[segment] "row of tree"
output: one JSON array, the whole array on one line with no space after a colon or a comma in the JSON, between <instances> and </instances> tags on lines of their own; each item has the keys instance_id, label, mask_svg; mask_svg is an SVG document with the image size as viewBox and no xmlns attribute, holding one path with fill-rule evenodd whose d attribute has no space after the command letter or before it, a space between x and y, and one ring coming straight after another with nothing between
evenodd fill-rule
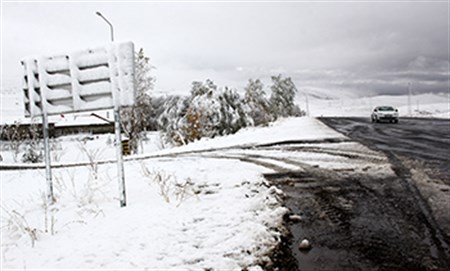
<instances>
[{"instance_id":1,"label":"row of tree","mask_svg":"<svg viewBox=\"0 0 450 271\"><path fill-rule=\"evenodd\" d=\"M244 96L240 95L237 90L227 87L219 88L213 81L208 79L204 82L193 82L190 95L186 97L178 96L161 97L152 99L150 95L155 80L151 75L152 66L148 57L145 56L143 49L140 49L135 58L136 76L136 104L122 110L122 127L130 141L132 151L136 152L146 130L161 130L165 132L168 139L177 144L185 144L199 139L203 137L212 137L234 133L240 129L249 126L266 125L280 117L299 116L304 114L294 101L297 90L291 78L280 75L271 77L270 96L268 96L262 82L258 79L250 79L244 90Z\"/></svg>"},{"instance_id":2,"label":"row of tree","mask_svg":"<svg viewBox=\"0 0 450 271\"><path fill-rule=\"evenodd\" d=\"M178 144L185 144L199 139L203 137L212 137L235 133L240 129L249 126L266 125L280 117L295 116L303 115L301 111L294 103L296 88L291 79L280 76L272 76L271 94L268 98L261 80L250 80L245 88L245 92L242 97L236 90L227 87L219 88L209 79L204 82L193 82L189 97L170 97L163 105L164 110L157 116L158 129L165 131L168 137Z\"/></svg>"}]
</instances>

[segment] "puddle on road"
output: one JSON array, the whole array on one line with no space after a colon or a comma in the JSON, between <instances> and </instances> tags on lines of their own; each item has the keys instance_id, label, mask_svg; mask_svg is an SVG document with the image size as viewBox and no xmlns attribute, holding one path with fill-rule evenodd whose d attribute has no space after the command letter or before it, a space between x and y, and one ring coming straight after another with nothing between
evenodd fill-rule
<instances>
[{"instance_id":1,"label":"puddle on road","mask_svg":"<svg viewBox=\"0 0 450 271\"><path fill-rule=\"evenodd\" d=\"M298 260L298 266L299 270L327 270L331 266L335 267L340 266L342 267L344 262L351 258L348 252L344 251L337 251L324 247L314 247L310 250L306 252L302 252L295 247L290 247L294 253L294 257ZM354 269L354 265L353 267L349 262L346 270Z\"/></svg>"}]
</instances>

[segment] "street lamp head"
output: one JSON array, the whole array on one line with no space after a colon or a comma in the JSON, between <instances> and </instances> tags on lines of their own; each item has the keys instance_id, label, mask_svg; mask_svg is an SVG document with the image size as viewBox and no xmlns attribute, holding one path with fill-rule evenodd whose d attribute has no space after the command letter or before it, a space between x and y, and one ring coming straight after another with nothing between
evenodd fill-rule
<instances>
[{"instance_id":1,"label":"street lamp head","mask_svg":"<svg viewBox=\"0 0 450 271\"><path fill-rule=\"evenodd\" d=\"M98 11L97 10L95 14L102 18L110 27L111 35L111 39L112 43L114 41L113 28L112 24Z\"/></svg>"}]
</instances>

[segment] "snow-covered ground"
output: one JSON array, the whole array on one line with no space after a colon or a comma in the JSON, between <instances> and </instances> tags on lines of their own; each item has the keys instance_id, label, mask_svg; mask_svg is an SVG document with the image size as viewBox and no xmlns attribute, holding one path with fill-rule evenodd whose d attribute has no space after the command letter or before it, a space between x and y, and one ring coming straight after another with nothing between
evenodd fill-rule
<instances>
[{"instance_id":1,"label":"snow-covered ground","mask_svg":"<svg viewBox=\"0 0 450 271\"><path fill-rule=\"evenodd\" d=\"M261 174L286 170L300 170L308 166L381 172L390 172L383 156L353 142L314 119L305 117L284 119L264 128L249 128L227 137L199 141L187 146L162 150L158 146L142 155L127 158L125 164L127 207L119 208L115 163L89 164L53 169L53 176L56 202L52 207L45 204L45 175L43 169L1 171L2 205L2 268L31 270L40 269L104 269L108 270L183 269L201 269L208 268L232 270L259 270L270 262L269 255L278 243L283 232L282 217L289 211L281 205L282 192L265 181ZM110 147L104 137L86 142L84 153L109 152ZM60 155L58 163L72 162L80 147L66 139L64 155ZM287 151L269 143L293 141L297 151ZM360 155L360 160L349 160L344 154ZM108 155L96 157L100 160L113 157ZM322 138L336 143L321 143ZM74 160L88 160L80 156Z\"/></svg>"},{"instance_id":2,"label":"snow-covered ground","mask_svg":"<svg viewBox=\"0 0 450 271\"><path fill-rule=\"evenodd\" d=\"M233 135L211 139L203 139L182 147L168 147L158 133L149 134L140 155L125 157L125 169L127 204L125 208L119 208L117 170L112 135L91 136L81 135L58 138L53 144L52 152L53 176L56 204L47 207L45 196L46 186L43 164L38 164L36 169L1 170L1 269L30 270L84 270L88 269L107 270L183 269L260 270L270 263L269 255L277 245L284 230L282 216L290 211L282 206L283 193L264 179L262 174L317 167L338 170L363 171L367 174L391 174L392 172L385 156L354 142L327 127L315 118L303 117L282 119L266 127L246 128ZM403 116L407 110L407 96L382 96L369 98L343 98L329 100L309 97L310 116L369 116L371 108L381 103L398 106ZM417 116L449 117L448 96L428 95L413 96L412 105L422 112ZM16 92L2 95L2 123L18 120L22 114ZM1 165L19 165L21 154L16 155L3 144ZM305 109L304 96L298 95L298 103ZM92 158L97 163L89 163Z\"/></svg>"},{"instance_id":3,"label":"snow-covered ground","mask_svg":"<svg viewBox=\"0 0 450 271\"><path fill-rule=\"evenodd\" d=\"M40 269L147 269L151 268L164 269L184 268L191 269L209 268L234 269L250 266L257 266L277 243L280 233L272 229L279 227L286 209L280 206L277 199L279 191L272 187L266 187L259 173L261 169L256 166L244 165L235 160L222 160L194 158L154 160L126 163L125 172L127 187L128 207L119 208L117 199L117 183L114 177L116 169L113 163L96 168L86 167L54 170L55 189L57 202L54 206L46 207L44 199L44 177L41 171L10 171L2 173L2 221L2 265L4 269L15 268L31 270Z\"/></svg>"}]
</instances>

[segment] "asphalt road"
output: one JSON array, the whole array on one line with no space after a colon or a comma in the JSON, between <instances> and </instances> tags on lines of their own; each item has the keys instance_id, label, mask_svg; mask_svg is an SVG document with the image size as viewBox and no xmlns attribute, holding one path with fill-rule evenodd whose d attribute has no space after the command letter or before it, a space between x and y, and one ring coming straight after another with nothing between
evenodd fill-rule
<instances>
[{"instance_id":1,"label":"asphalt road","mask_svg":"<svg viewBox=\"0 0 450 271\"><path fill-rule=\"evenodd\" d=\"M390 152L400 156L405 156L422 162L430 168L434 173L438 177L450 184L450 120L436 119L422 119L402 118L397 124L389 123L371 123L370 118L321 118L320 120L330 127L359 142L373 149Z\"/></svg>"},{"instance_id":2,"label":"asphalt road","mask_svg":"<svg viewBox=\"0 0 450 271\"><path fill-rule=\"evenodd\" d=\"M450 138L450 120L400 119L399 124L383 123L371 123L370 118L321 118L322 122L352 139L372 149L385 152L395 175L374 175L353 171L335 171L319 167L305 168L302 172L294 171L264 175L267 179L286 193L285 205L294 214L299 214L302 219L298 222L286 220L291 235L282 243L285 244L278 270L443 270L450 270L450 215L448 211L450 204L449 190ZM305 238L311 241L313 247L308 251L299 251L299 243Z\"/></svg>"}]
</instances>

